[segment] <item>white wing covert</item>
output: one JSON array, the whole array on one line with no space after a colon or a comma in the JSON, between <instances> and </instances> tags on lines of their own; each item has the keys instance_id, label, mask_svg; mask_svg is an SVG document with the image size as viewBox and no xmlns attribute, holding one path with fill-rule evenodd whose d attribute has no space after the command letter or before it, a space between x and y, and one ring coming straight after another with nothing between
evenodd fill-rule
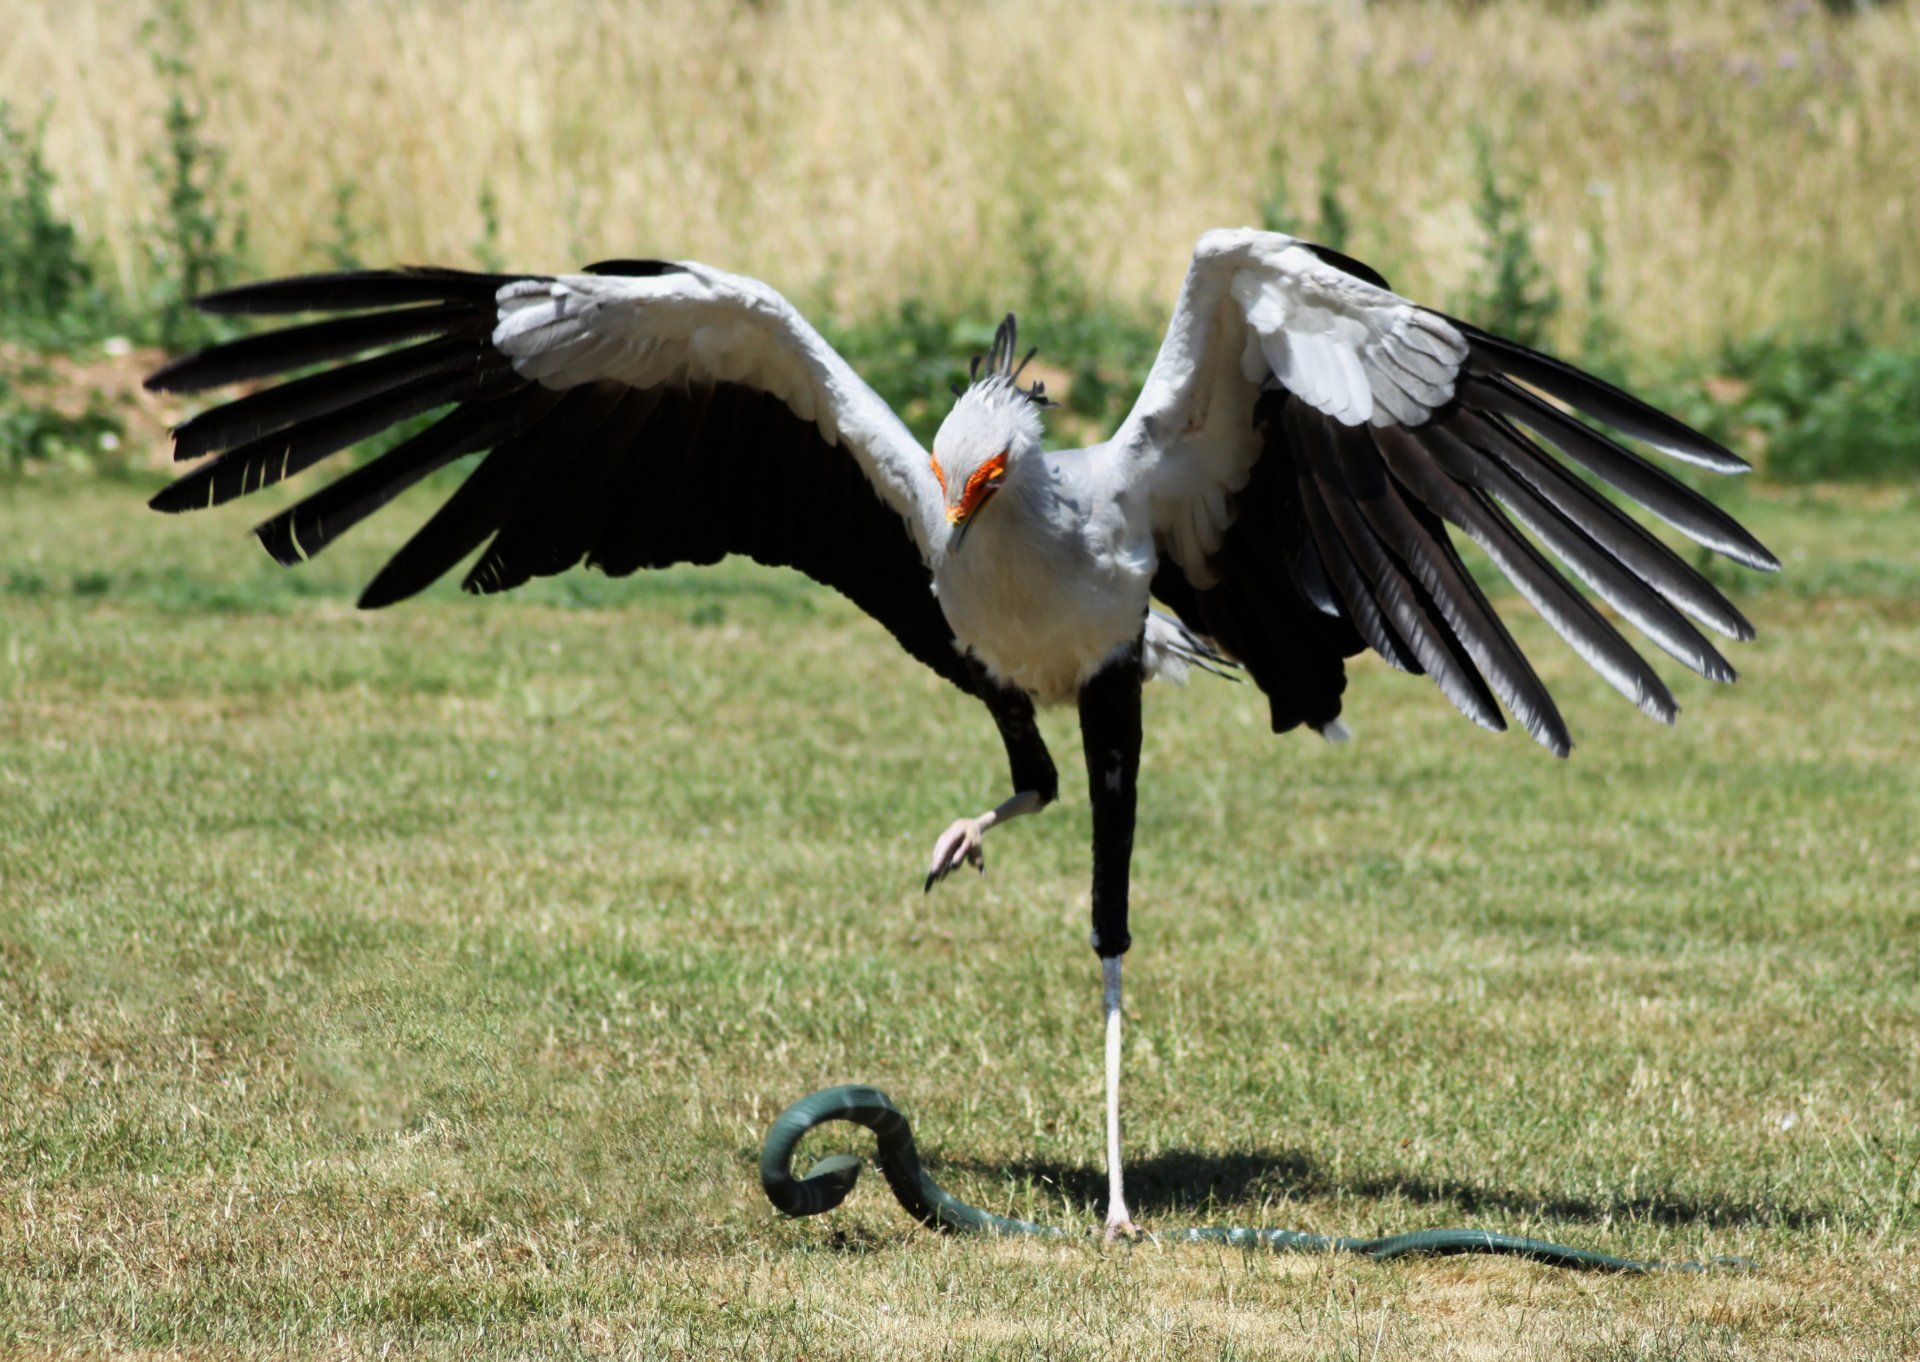
<instances>
[{"instance_id":1,"label":"white wing covert","mask_svg":"<svg viewBox=\"0 0 1920 1362\"><path fill-rule=\"evenodd\" d=\"M1572 744L1554 703L1454 550L1448 526L1472 539L1587 662L1651 716L1670 722L1678 709L1661 679L1513 522L1526 527L1580 580L1663 649L1706 677L1731 681L1734 671L1686 617L1734 638L1751 638L1751 625L1703 577L1554 456L1538 440L1700 543L1747 566L1770 571L1778 562L1734 520L1684 484L1546 398L1705 469L1737 473L1747 465L1712 441L1594 376L1404 299L1366 266L1327 249L1274 233L1218 230L1200 240L1165 342L1134 409L1115 436L1129 486L1140 490L1165 559L1154 589L1190 625L1241 658L1272 699L1274 727L1329 724L1339 714L1340 658L1369 647L1401 669L1429 673L1469 718L1502 729L1502 702L1542 744L1563 755Z\"/></svg>"},{"instance_id":2,"label":"white wing covert","mask_svg":"<svg viewBox=\"0 0 1920 1362\"><path fill-rule=\"evenodd\" d=\"M1279 252L1265 267L1238 270L1229 288L1246 321L1248 336L1241 360L1242 375L1258 385L1271 377L1310 406L1345 425L1419 424L1452 399L1457 375L1469 352L1463 338L1446 320L1331 267L1298 244Z\"/></svg>"}]
</instances>

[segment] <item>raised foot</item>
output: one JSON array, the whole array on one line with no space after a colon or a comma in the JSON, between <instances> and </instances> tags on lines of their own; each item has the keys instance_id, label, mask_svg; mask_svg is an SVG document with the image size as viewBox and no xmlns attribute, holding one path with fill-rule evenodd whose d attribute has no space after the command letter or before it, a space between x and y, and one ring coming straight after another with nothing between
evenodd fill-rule
<instances>
[{"instance_id":1,"label":"raised foot","mask_svg":"<svg viewBox=\"0 0 1920 1362\"><path fill-rule=\"evenodd\" d=\"M984 819L963 817L954 821L935 843L923 891L930 891L935 884L964 864L971 864L984 874L984 834L986 827Z\"/></svg>"}]
</instances>

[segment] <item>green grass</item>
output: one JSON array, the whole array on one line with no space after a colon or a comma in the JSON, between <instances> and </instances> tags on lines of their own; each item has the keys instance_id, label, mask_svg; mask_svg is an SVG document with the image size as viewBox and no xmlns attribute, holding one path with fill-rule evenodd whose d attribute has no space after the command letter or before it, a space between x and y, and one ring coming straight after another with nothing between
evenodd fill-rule
<instances>
[{"instance_id":1,"label":"green grass","mask_svg":"<svg viewBox=\"0 0 1920 1362\"><path fill-rule=\"evenodd\" d=\"M793 577L733 566L616 583L582 575L483 603L448 590L371 617L350 596L409 520L403 510L299 573L273 568L228 513L178 521L145 513L137 484L46 477L0 484L0 1354L761 1357L1903 1357L1920 1344L1920 496L1743 489L1738 505L1789 566L1741 597L1763 630L1732 690L1683 681L1679 729L1650 726L1520 618L1584 743L1568 765L1460 721L1425 683L1357 666L1346 748L1266 735L1257 694L1213 683L1151 694L1138 856L1126 1112L1137 1214L1151 1227L1222 1221L1365 1233L1468 1223L1645 1256L1751 1255L1757 1273L1633 1280L1571 1276L1515 1262L1262 1259L1209 1249L948 1241L911 1227L873 1179L825 1220L778 1220L756 1187L757 1140L784 1103L828 1082L873 1081L911 1111L938 1174L979 1205L1090 1225L1101 1190L1097 968L1085 945L1087 815L1070 715L1046 722L1068 789L1060 807L993 837L987 874L920 896L922 857L944 822L1004 794L1002 761L987 718L916 666L842 601Z\"/></svg>"}]
</instances>

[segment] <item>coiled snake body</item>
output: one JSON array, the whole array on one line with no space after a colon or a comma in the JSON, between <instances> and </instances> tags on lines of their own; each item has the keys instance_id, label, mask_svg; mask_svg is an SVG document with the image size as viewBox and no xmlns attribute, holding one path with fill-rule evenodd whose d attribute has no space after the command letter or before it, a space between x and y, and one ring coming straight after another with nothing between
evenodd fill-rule
<instances>
[{"instance_id":1,"label":"coiled snake body","mask_svg":"<svg viewBox=\"0 0 1920 1362\"><path fill-rule=\"evenodd\" d=\"M872 1130L877 1142L875 1162L902 1207L925 1226L941 1231L1004 1236L1070 1237L1070 1231L991 1213L961 1202L939 1186L923 1167L907 1118L882 1091L866 1085L843 1085L814 1092L793 1103L774 1121L763 1143L760 1164L762 1186L776 1210L793 1217L817 1215L840 1205L857 1181L863 1161L856 1155L834 1155L815 1163L804 1178L793 1177L790 1160L803 1137L818 1126L837 1119ZM1182 1229L1153 1236L1161 1241L1211 1243L1276 1252L1350 1252L1381 1260L1417 1255L1490 1254L1517 1256L1556 1267L1629 1273L1751 1266L1737 1257L1672 1263L1631 1259L1521 1237L1468 1229L1435 1229L1368 1239L1283 1230L1208 1226Z\"/></svg>"}]
</instances>

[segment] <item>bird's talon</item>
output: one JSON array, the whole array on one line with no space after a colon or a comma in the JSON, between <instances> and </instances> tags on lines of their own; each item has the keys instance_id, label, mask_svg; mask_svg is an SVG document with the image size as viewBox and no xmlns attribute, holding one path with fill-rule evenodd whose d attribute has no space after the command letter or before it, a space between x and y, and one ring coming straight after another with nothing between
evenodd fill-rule
<instances>
[{"instance_id":1,"label":"bird's talon","mask_svg":"<svg viewBox=\"0 0 1920 1362\"><path fill-rule=\"evenodd\" d=\"M930 867L923 892L929 892L934 885L965 864L971 864L984 875L983 825L980 819L964 818L955 821L937 840L932 854Z\"/></svg>"},{"instance_id":2,"label":"bird's talon","mask_svg":"<svg viewBox=\"0 0 1920 1362\"><path fill-rule=\"evenodd\" d=\"M1119 1220L1107 1222L1103 1234L1103 1239L1109 1243L1123 1241L1129 1244L1138 1243L1147 1236L1128 1217Z\"/></svg>"}]
</instances>

